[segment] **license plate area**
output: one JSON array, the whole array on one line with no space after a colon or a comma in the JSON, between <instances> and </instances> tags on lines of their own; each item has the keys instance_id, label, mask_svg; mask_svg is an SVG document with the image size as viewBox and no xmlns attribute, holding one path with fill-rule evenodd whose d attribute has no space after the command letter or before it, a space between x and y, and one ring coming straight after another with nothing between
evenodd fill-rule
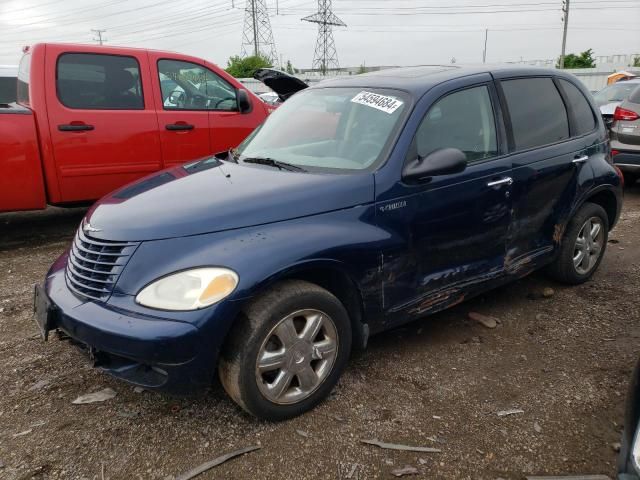
<instances>
[{"instance_id":1,"label":"license plate area","mask_svg":"<svg viewBox=\"0 0 640 480\"><path fill-rule=\"evenodd\" d=\"M42 285L36 285L34 291L34 318L44 341L48 340L49 331L55 329L56 325L57 308L52 303L45 291Z\"/></svg>"}]
</instances>

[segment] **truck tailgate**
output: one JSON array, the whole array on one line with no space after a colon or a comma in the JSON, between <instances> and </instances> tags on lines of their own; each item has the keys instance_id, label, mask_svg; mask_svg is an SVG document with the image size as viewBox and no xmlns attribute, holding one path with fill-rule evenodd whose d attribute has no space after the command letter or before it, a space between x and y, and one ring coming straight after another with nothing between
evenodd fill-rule
<instances>
[{"instance_id":1,"label":"truck tailgate","mask_svg":"<svg viewBox=\"0 0 640 480\"><path fill-rule=\"evenodd\" d=\"M15 104L0 104L0 212L7 211L38 209L45 208L46 204L46 199L35 119L32 110Z\"/></svg>"}]
</instances>

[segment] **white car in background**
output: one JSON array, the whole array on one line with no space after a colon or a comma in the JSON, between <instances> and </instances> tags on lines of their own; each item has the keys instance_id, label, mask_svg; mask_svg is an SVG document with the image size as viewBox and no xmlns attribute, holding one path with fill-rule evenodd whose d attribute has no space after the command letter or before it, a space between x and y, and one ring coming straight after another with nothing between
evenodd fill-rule
<instances>
[{"instance_id":1,"label":"white car in background","mask_svg":"<svg viewBox=\"0 0 640 480\"><path fill-rule=\"evenodd\" d=\"M601 90L594 94L594 98L599 108L607 126L610 127L613 121L613 117L616 107L626 100L634 89L640 85L640 77L628 80L622 80L607 86Z\"/></svg>"},{"instance_id":2,"label":"white car in background","mask_svg":"<svg viewBox=\"0 0 640 480\"><path fill-rule=\"evenodd\" d=\"M8 104L16 101L17 79L18 65L0 65L0 104Z\"/></svg>"}]
</instances>

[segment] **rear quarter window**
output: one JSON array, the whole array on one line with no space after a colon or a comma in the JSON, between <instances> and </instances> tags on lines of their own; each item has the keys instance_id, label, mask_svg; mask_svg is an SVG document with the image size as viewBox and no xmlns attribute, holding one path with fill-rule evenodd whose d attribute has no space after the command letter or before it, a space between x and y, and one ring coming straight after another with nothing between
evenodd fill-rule
<instances>
[{"instance_id":1,"label":"rear quarter window","mask_svg":"<svg viewBox=\"0 0 640 480\"><path fill-rule=\"evenodd\" d=\"M552 144L569 138L569 124L567 112L560 94L551 78L526 78L507 80L501 82L511 122L516 150L522 150Z\"/></svg>"},{"instance_id":2,"label":"rear quarter window","mask_svg":"<svg viewBox=\"0 0 640 480\"><path fill-rule=\"evenodd\" d=\"M573 114L573 126L572 136L578 136L583 135L594 130L596 125L594 114L586 98L578 88L570 82L560 78L559 82L566 96Z\"/></svg>"}]
</instances>

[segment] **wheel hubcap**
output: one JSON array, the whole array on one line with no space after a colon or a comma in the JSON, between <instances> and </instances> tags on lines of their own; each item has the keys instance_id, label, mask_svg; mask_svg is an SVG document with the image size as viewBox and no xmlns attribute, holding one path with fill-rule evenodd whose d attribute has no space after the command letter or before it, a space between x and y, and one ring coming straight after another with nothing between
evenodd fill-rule
<instances>
[{"instance_id":1,"label":"wheel hubcap","mask_svg":"<svg viewBox=\"0 0 640 480\"><path fill-rule=\"evenodd\" d=\"M577 273L583 275L589 273L593 268L597 262L602 252L604 234L602 222L598 217L590 217L583 225L575 242L573 260L575 269Z\"/></svg>"},{"instance_id":2,"label":"wheel hubcap","mask_svg":"<svg viewBox=\"0 0 640 480\"><path fill-rule=\"evenodd\" d=\"M335 325L330 316L318 310L307 309L292 313L279 321L269 333L260 348L256 362L256 380L261 393L271 402L279 404L290 404L299 402L307 398L318 388L331 372L338 350L338 339Z\"/></svg>"}]
</instances>

